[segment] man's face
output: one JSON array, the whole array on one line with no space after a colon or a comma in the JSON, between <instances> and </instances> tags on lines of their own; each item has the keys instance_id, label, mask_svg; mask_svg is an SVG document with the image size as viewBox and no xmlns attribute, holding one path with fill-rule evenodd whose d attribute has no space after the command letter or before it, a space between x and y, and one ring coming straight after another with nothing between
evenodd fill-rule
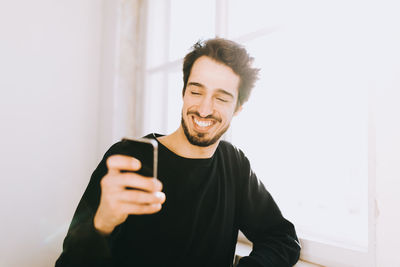
<instances>
[{"instance_id":1,"label":"man's face","mask_svg":"<svg viewBox=\"0 0 400 267\"><path fill-rule=\"evenodd\" d=\"M211 145L218 141L227 130L233 117L238 111L235 112L236 105L238 97L238 90L240 78L231 68L206 56L202 56L195 61L192 67L188 80L183 100L182 119L181 123L185 134L191 144L204 147Z\"/></svg>"}]
</instances>

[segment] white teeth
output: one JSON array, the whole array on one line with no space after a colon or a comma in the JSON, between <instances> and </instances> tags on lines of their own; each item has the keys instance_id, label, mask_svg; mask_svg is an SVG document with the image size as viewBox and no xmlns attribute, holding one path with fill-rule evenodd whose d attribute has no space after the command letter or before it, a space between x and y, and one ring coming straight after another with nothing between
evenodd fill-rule
<instances>
[{"instance_id":1,"label":"white teeth","mask_svg":"<svg viewBox=\"0 0 400 267\"><path fill-rule=\"evenodd\" d=\"M211 125L213 123L210 121L200 121L196 119L194 119L195 123L201 127L207 127Z\"/></svg>"}]
</instances>

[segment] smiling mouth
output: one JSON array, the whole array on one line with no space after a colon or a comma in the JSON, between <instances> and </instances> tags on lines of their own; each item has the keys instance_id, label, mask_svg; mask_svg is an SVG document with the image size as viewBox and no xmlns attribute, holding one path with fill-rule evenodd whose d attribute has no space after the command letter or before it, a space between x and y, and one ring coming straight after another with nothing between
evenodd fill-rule
<instances>
[{"instance_id":1,"label":"smiling mouth","mask_svg":"<svg viewBox=\"0 0 400 267\"><path fill-rule=\"evenodd\" d=\"M211 125L213 123L210 121L201 121L195 118L194 119L195 122L198 126L203 127L207 127Z\"/></svg>"},{"instance_id":2,"label":"smiling mouth","mask_svg":"<svg viewBox=\"0 0 400 267\"><path fill-rule=\"evenodd\" d=\"M204 120L197 118L193 116L193 120L195 128L195 130L202 132L207 131L215 124L215 121L213 120L208 119Z\"/></svg>"}]
</instances>

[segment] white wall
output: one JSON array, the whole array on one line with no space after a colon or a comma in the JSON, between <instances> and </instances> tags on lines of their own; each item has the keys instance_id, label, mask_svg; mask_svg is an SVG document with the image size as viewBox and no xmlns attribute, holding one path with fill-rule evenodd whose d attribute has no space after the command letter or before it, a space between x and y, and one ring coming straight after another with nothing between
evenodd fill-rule
<instances>
[{"instance_id":1,"label":"white wall","mask_svg":"<svg viewBox=\"0 0 400 267\"><path fill-rule=\"evenodd\" d=\"M100 123L100 101L103 106L101 115L107 114L107 102L100 94L102 80L107 80L102 73L101 55L113 45L103 42L104 34L111 34L113 29L103 30L103 0L82 0L60 1L40 0L32 1L23 1L0 1L0 8L0 152L0 266L37 267L54 266L54 261L61 251L62 242L73 213L91 174L99 159L102 155L108 139L100 135L109 136L106 124L101 124L103 132L99 132Z\"/></svg>"},{"instance_id":2,"label":"white wall","mask_svg":"<svg viewBox=\"0 0 400 267\"><path fill-rule=\"evenodd\" d=\"M400 259L398 255L398 251L400 247L400 214L399 210L400 200L400 62L400 57L398 53L392 58L398 62L393 62L397 69L392 69L387 75L388 79L382 83L381 89L377 94L377 107L376 120L377 131L376 148L377 152L376 165L376 180L377 230L376 234L377 246L376 254L378 267L400 267ZM397 42L398 47L400 47L400 42Z\"/></svg>"},{"instance_id":3,"label":"white wall","mask_svg":"<svg viewBox=\"0 0 400 267\"><path fill-rule=\"evenodd\" d=\"M398 254L400 246L400 214L399 210L400 200L400 48L400 19L399 15L400 9L400 3L393 1L381 1L377 7L377 12L379 19L376 24L376 29L371 30L377 34L375 40L377 47L374 57L374 69L377 79L375 86L375 113L376 135L376 192L377 218L376 233L377 247L376 254L377 262L376 267L400 267L400 258Z\"/></svg>"}]
</instances>

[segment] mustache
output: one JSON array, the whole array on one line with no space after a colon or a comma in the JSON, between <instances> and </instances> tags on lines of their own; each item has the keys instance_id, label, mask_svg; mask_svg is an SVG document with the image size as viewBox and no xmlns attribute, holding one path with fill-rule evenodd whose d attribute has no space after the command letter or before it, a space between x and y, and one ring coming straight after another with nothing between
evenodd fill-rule
<instances>
[{"instance_id":1,"label":"mustache","mask_svg":"<svg viewBox=\"0 0 400 267\"><path fill-rule=\"evenodd\" d=\"M212 114L209 115L205 117L203 117L196 111L189 111L188 110L187 115L193 114L191 115L195 115L201 118L209 119L213 119L219 122L222 122L222 119L219 117L217 117Z\"/></svg>"}]
</instances>

